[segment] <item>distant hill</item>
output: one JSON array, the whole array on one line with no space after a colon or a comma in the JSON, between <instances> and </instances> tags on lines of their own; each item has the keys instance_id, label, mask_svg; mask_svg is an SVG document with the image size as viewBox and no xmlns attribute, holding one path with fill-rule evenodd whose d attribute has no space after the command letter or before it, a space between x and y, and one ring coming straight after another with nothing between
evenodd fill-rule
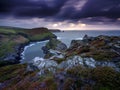
<instances>
[{"instance_id":1,"label":"distant hill","mask_svg":"<svg viewBox=\"0 0 120 90\"><path fill-rule=\"evenodd\" d=\"M18 29L16 30L20 29L18 30L28 29L26 28L15 27L9 26L0 26L0 29Z\"/></svg>"},{"instance_id":2,"label":"distant hill","mask_svg":"<svg viewBox=\"0 0 120 90\"><path fill-rule=\"evenodd\" d=\"M48 29L52 32L61 32L61 30L57 29Z\"/></svg>"}]
</instances>

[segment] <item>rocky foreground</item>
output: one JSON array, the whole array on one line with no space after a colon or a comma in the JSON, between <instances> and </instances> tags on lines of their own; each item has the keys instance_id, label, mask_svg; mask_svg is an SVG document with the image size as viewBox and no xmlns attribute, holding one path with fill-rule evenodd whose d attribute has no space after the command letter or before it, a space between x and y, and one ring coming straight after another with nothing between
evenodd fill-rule
<instances>
[{"instance_id":1,"label":"rocky foreground","mask_svg":"<svg viewBox=\"0 0 120 90\"><path fill-rule=\"evenodd\" d=\"M6 89L13 90L42 90L120 90L120 37L118 36L106 36L90 37L86 35L85 36L82 40L73 40L69 48L63 43L60 41L54 38L52 39L42 48L45 54L46 54L44 58L37 57L34 59L27 66L26 64L22 65L18 64L19 65L12 65L0 68L0 88L4 90L8 90Z\"/></svg>"}]
</instances>

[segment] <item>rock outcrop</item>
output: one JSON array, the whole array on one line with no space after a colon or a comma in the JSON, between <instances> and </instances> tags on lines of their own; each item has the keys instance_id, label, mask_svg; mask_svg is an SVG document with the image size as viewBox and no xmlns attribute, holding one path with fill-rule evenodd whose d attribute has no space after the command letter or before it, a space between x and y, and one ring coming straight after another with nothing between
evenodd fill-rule
<instances>
[{"instance_id":1,"label":"rock outcrop","mask_svg":"<svg viewBox=\"0 0 120 90\"><path fill-rule=\"evenodd\" d=\"M120 37L118 36L119 37L115 36L105 36L101 35L97 37L93 37L85 36L86 37L82 39L84 40L73 40L71 43L71 44L70 48L67 49L67 53L66 56L68 56L68 57L75 54L75 55L79 55L83 57L92 57L96 60L101 61L114 61L116 59L119 61L117 58L120 58L120 45L119 40L120 42Z\"/></svg>"},{"instance_id":2,"label":"rock outcrop","mask_svg":"<svg viewBox=\"0 0 120 90\"><path fill-rule=\"evenodd\" d=\"M47 46L42 47L43 52L46 54L45 57L46 58L51 58L49 57L54 58L60 58L64 57L64 53L67 49L67 46L63 43L55 38L51 38L47 44L45 45Z\"/></svg>"},{"instance_id":3,"label":"rock outcrop","mask_svg":"<svg viewBox=\"0 0 120 90\"><path fill-rule=\"evenodd\" d=\"M54 50L61 51L65 51L67 48L67 46L63 43L55 38L51 38L48 43L47 43L45 47L42 48L45 53L49 51L47 50L53 49Z\"/></svg>"}]
</instances>

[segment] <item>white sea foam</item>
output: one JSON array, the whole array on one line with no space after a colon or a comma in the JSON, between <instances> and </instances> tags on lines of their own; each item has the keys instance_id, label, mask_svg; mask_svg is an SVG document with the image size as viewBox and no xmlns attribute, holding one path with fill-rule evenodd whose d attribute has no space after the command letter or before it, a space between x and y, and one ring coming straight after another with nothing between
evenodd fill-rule
<instances>
[{"instance_id":1,"label":"white sea foam","mask_svg":"<svg viewBox=\"0 0 120 90\"><path fill-rule=\"evenodd\" d=\"M63 38L59 37L57 37L58 40L59 38L59 40Z\"/></svg>"},{"instance_id":2,"label":"white sea foam","mask_svg":"<svg viewBox=\"0 0 120 90\"><path fill-rule=\"evenodd\" d=\"M84 38L77 38L74 40L82 40Z\"/></svg>"}]
</instances>

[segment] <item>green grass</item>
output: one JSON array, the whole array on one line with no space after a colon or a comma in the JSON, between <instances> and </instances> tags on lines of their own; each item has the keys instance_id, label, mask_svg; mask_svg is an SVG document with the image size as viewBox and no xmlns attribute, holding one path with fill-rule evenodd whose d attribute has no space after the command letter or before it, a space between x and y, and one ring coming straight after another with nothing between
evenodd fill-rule
<instances>
[{"instance_id":1,"label":"green grass","mask_svg":"<svg viewBox=\"0 0 120 90\"><path fill-rule=\"evenodd\" d=\"M14 48L15 44L16 45L13 41L9 41L7 42L2 42L2 44L0 46L0 57L4 56L5 55L7 54L5 53L10 53L15 51Z\"/></svg>"},{"instance_id":2,"label":"green grass","mask_svg":"<svg viewBox=\"0 0 120 90\"><path fill-rule=\"evenodd\" d=\"M54 35L49 32L48 33L44 33L35 35L30 37L30 40L34 40L32 41L37 40L41 40L45 38L53 37Z\"/></svg>"},{"instance_id":3,"label":"green grass","mask_svg":"<svg viewBox=\"0 0 120 90\"><path fill-rule=\"evenodd\" d=\"M0 28L0 33L5 34L15 34L18 33L14 30L12 29L8 30L10 29L4 29Z\"/></svg>"},{"instance_id":4,"label":"green grass","mask_svg":"<svg viewBox=\"0 0 120 90\"><path fill-rule=\"evenodd\" d=\"M5 34L14 34L21 33L25 33L26 29L21 29L23 28L19 29L21 28L8 28L0 27L0 33Z\"/></svg>"}]
</instances>

